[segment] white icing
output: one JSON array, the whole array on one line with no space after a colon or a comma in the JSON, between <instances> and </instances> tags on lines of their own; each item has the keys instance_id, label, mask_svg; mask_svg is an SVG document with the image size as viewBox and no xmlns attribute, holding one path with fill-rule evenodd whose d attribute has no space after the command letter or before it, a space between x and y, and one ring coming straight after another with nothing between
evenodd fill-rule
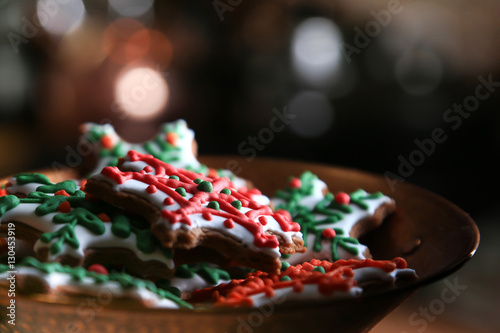
<instances>
[{"instance_id":1,"label":"white icing","mask_svg":"<svg viewBox=\"0 0 500 333\"><path fill-rule=\"evenodd\" d=\"M174 265L173 260L166 258L164 254L158 249L149 254L144 253L137 248L136 243L136 237L134 233L125 239L115 236L111 230L112 223L104 223L105 231L102 235L96 235L84 227L77 225L75 228L75 233L80 244L80 248L75 249L64 242L61 252L55 255L49 255L49 261L53 261L60 255L67 254L79 259L84 258L84 250L90 248L106 248L117 247L131 250L140 260L145 261L155 260L165 264L168 268L173 269ZM35 215L35 209L40 205L35 203L23 203L12 209L7 211L0 220L2 224L11 221L19 222L34 228L43 233L54 232L64 227L64 224L58 224L52 223L53 218L57 213L51 213L41 216ZM34 246L34 250L36 251L42 248L49 248L54 241L48 244L38 240Z\"/></svg>"},{"instance_id":2,"label":"white icing","mask_svg":"<svg viewBox=\"0 0 500 333\"><path fill-rule=\"evenodd\" d=\"M280 303L285 301L304 300L318 301L330 299L340 299L351 298L359 296L362 294L362 288L354 287L346 291L341 291L339 290L327 295L320 292L317 284L305 284L303 290L300 292L295 292L292 287L281 288L274 290L274 296L268 297L263 293L255 294L250 297L253 301L253 306L257 307L278 301Z\"/></svg>"},{"instance_id":3,"label":"white icing","mask_svg":"<svg viewBox=\"0 0 500 333\"><path fill-rule=\"evenodd\" d=\"M16 267L17 276L28 276L37 278L52 290L57 291L74 294L90 296L98 296L105 297L106 301L111 301L112 298L128 298L140 301L144 306L155 308L167 308L176 309L180 307L174 302L166 298L162 299L156 294L145 288L140 288L136 286L125 289L117 282L113 281L108 281L97 284L93 278L89 277L84 277L81 281L73 279L70 275L57 272L53 272L49 274L32 267ZM0 281L4 282L9 275L9 271L0 275Z\"/></svg>"},{"instance_id":4,"label":"white icing","mask_svg":"<svg viewBox=\"0 0 500 333\"><path fill-rule=\"evenodd\" d=\"M375 198L363 200L368 209L362 208L355 204L348 204L352 211L351 213L347 213L334 209L329 209L333 212L337 211L342 214L343 218L336 222L329 224L318 225L315 227L321 230L329 228L341 229L343 232L343 236L349 236L353 227L362 220L371 217L380 206L393 201L390 197L384 195L379 198ZM304 253L296 253L285 260L293 265L298 264L314 259L333 261L331 250L331 242L328 240L321 240L322 249L318 252L312 250L316 236L310 232L307 236L307 251ZM304 197L299 200L299 205L306 207L310 210L313 210L319 202L323 200L325 196L323 193L326 188L326 184L321 179L314 179L312 193ZM347 251L341 246L337 246L337 253L341 259L366 259L365 254L368 248L362 244L355 244L349 243L349 246L357 249L358 254L352 254ZM273 198L272 201L275 208L282 204L287 204L282 198ZM314 220L322 220L328 217L322 214L314 214ZM369 195L367 191L362 191L362 195Z\"/></svg>"}]
</instances>

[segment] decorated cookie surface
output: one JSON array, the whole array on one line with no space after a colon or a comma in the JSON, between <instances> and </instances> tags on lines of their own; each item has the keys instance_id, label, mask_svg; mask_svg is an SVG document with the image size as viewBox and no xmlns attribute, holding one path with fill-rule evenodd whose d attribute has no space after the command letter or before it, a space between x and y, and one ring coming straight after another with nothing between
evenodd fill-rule
<instances>
[{"instance_id":1,"label":"decorated cookie surface","mask_svg":"<svg viewBox=\"0 0 500 333\"><path fill-rule=\"evenodd\" d=\"M395 209L395 204L393 200L379 192L375 193L369 193L360 189L351 193L339 192L335 194L328 192L326 184L315 175L310 172L306 172L297 178L292 178L285 189L277 191L276 197L272 199L274 207L278 212L283 211L288 212L293 220L300 224L307 252L284 257L291 264L301 263L313 259L317 259L333 261L341 259L364 259L370 256L367 246L359 243L357 238L364 232L381 224L383 219Z\"/></svg>"},{"instance_id":2,"label":"decorated cookie surface","mask_svg":"<svg viewBox=\"0 0 500 333\"><path fill-rule=\"evenodd\" d=\"M244 279L231 281L230 283L195 291L189 302L195 302L213 301L215 306L232 307L252 306L257 307L272 302L281 304L285 301L308 300L319 300L356 297L361 295L366 287L387 285L392 286L401 278L406 279L416 279L415 271L407 268L406 261L401 258L396 258L391 261L378 261L369 259L359 260L352 259L348 260L339 260L334 263L315 259L295 266L287 265L283 266L281 274L275 275L259 272L251 273Z\"/></svg>"},{"instance_id":3,"label":"decorated cookie surface","mask_svg":"<svg viewBox=\"0 0 500 333\"><path fill-rule=\"evenodd\" d=\"M280 266L279 259L280 253L293 253L304 250L300 226L291 220L288 214L273 213L269 206L260 204L243 193L238 192L228 178L212 178L186 170L177 168L161 161L152 156L130 151L117 167L105 167L101 173L90 178L86 186L86 190L114 205L123 206L147 216L152 225L152 231L162 242L165 247L191 249L200 246L204 246L220 251L223 255L235 259L241 265L269 271L278 271Z\"/></svg>"},{"instance_id":4,"label":"decorated cookie surface","mask_svg":"<svg viewBox=\"0 0 500 333\"><path fill-rule=\"evenodd\" d=\"M73 266L88 265L97 260L117 264L121 264L145 276L168 276L174 267L172 250L164 249L149 229L149 225L141 218L127 214L120 209L88 197L73 180L53 184L46 176L40 174L22 174L12 177L6 187L8 193L16 193L20 197L10 194L0 197L0 232L5 233L11 223L16 227L16 237L30 243L39 259L45 261L60 261Z\"/></svg>"},{"instance_id":5,"label":"decorated cookie surface","mask_svg":"<svg viewBox=\"0 0 500 333\"><path fill-rule=\"evenodd\" d=\"M175 309L182 308L191 309L192 306L173 293L160 287L148 280L142 280L124 273L109 273L105 267L97 264L92 266L87 270L81 267L73 267L62 265L56 262L52 263L43 263L31 257L27 257L16 266L15 272L10 272L8 265L0 265L0 285L10 283L10 279L15 275L16 290L27 294L36 293L62 295L91 296L99 296L107 304L114 299L130 299L146 307L157 308L170 308Z\"/></svg>"},{"instance_id":6,"label":"decorated cookie surface","mask_svg":"<svg viewBox=\"0 0 500 333\"><path fill-rule=\"evenodd\" d=\"M80 139L80 145L85 146L90 145L93 155L95 159L93 168L89 173L90 175L99 173L105 166L116 166L119 158L125 156L129 150L134 150L145 154L149 154L162 161L179 168L184 168L213 177L229 177L235 184L238 187L247 185L247 181L235 176L230 170L210 168L200 163L197 159L197 147L195 139L194 131L188 128L187 123L183 120L176 120L178 121L163 124L157 134L150 140L143 143L132 143L128 142L119 136L111 124L104 124L86 123L81 126L82 135Z\"/></svg>"}]
</instances>

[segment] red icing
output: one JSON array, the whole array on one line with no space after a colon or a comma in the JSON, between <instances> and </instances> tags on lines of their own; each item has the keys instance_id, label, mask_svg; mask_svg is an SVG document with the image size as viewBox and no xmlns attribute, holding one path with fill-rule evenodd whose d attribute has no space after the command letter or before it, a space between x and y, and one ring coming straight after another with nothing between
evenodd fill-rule
<instances>
[{"instance_id":1,"label":"red icing","mask_svg":"<svg viewBox=\"0 0 500 333\"><path fill-rule=\"evenodd\" d=\"M336 235L336 234L335 230L331 229L332 228L327 228L322 231L322 236L326 239L331 239L335 237Z\"/></svg>"},{"instance_id":2,"label":"red icing","mask_svg":"<svg viewBox=\"0 0 500 333\"><path fill-rule=\"evenodd\" d=\"M293 291L299 293L303 291L305 285L317 285L319 292L324 295L330 295L338 291L348 291L358 284L354 277L354 269L366 267L377 267L388 273L393 271L397 268L406 268L406 261L402 258L396 258L391 261L381 261L369 259L359 260L340 260L333 262L314 259L299 265L289 267L279 275L270 274L259 271L248 274L246 279L234 280L227 284L221 284L215 287L196 290L189 301L194 302L201 302L212 299L216 306L232 307L253 306L252 295L263 294L267 297L273 297L276 290L291 287ZM316 267L322 267L326 273L318 271ZM279 281L284 277L289 277L289 281Z\"/></svg>"},{"instance_id":3,"label":"red icing","mask_svg":"<svg viewBox=\"0 0 500 333\"><path fill-rule=\"evenodd\" d=\"M155 185L151 185L146 188L146 192L151 193L149 194L153 194L157 192L157 189Z\"/></svg>"},{"instance_id":4,"label":"red icing","mask_svg":"<svg viewBox=\"0 0 500 333\"><path fill-rule=\"evenodd\" d=\"M57 196L58 195L69 197L70 195L64 190L60 190L56 192L53 194Z\"/></svg>"},{"instance_id":5,"label":"red icing","mask_svg":"<svg viewBox=\"0 0 500 333\"><path fill-rule=\"evenodd\" d=\"M346 205L350 203L350 198L349 194L348 194L344 192L340 192L336 194L335 194L334 198L335 202L339 204Z\"/></svg>"},{"instance_id":6,"label":"red icing","mask_svg":"<svg viewBox=\"0 0 500 333\"><path fill-rule=\"evenodd\" d=\"M58 211L62 213L67 213L71 211L71 206L69 202L67 201L65 201L58 205Z\"/></svg>"},{"instance_id":7,"label":"red icing","mask_svg":"<svg viewBox=\"0 0 500 333\"><path fill-rule=\"evenodd\" d=\"M178 134L174 132L168 132L165 137L165 141L166 141L170 144L174 146L177 146L179 138Z\"/></svg>"},{"instance_id":8,"label":"red icing","mask_svg":"<svg viewBox=\"0 0 500 333\"><path fill-rule=\"evenodd\" d=\"M0 197L5 196L7 195L7 191L5 189L1 188L0 189Z\"/></svg>"},{"instance_id":9,"label":"red icing","mask_svg":"<svg viewBox=\"0 0 500 333\"><path fill-rule=\"evenodd\" d=\"M301 180L298 178L293 178L290 182L290 184L289 182L290 187L297 189L301 188L302 184Z\"/></svg>"},{"instance_id":10,"label":"red icing","mask_svg":"<svg viewBox=\"0 0 500 333\"><path fill-rule=\"evenodd\" d=\"M214 179L183 169L176 168L155 158L151 155L141 154L132 150L127 155L130 161L143 161L154 169L154 174L149 174L120 170L116 167L105 167L101 173L118 184L122 184L131 179L156 187L157 190L166 194L179 204L180 208L176 210L163 209L161 216L168 220L170 224L181 223L192 225L189 215L201 213L206 220L211 220L210 214L226 218L242 226L254 235L254 246L261 247L276 248L280 245L278 239L273 235L267 234L259 222L253 221L259 216L264 215L274 217L284 232L292 231L296 232L300 231L300 224L291 221L288 215L273 213L270 207L262 205L252 200L246 195L235 190L233 185L229 178L223 177ZM193 181L198 178L211 182L214 190L210 193L198 190L198 184ZM230 204L235 200L242 201L242 206L250 208L245 214ZM179 187L183 187L193 197L187 199L174 190ZM213 209L201 206L211 201L215 201L219 204L220 210ZM219 192L225 188L231 188L231 196ZM171 175L176 175L180 180L170 179Z\"/></svg>"},{"instance_id":11,"label":"red icing","mask_svg":"<svg viewBox=\"0 0 500 333\"><path fill-rule=\"evenodd\" d=\"M99 264L93 264L87 268L87 271L91 272L95 272L96 273L108 275L109 274L107 269L103 266Z\"/></svg>"},{"instance_id":12,"label":"red icing","mask_svg":"<svg viewBox=\"0 0 500 333\"><path fill-rule=\"evenodd\" d=\"M163 202L164 205L169 206L174 204L175 202L171 197L167 197Z\"/></svg>"},{"instance_id":13,"label":"red icing","mask_svg":"<svg viewBox=\"0 0 500 333\"><path fill-rule=\"evenodd\" d=\"M109 222L111 222L111 218L106 214L105 213L101 213L96 216L102 221L106 223Z\"/></svg>"},{"instance_id":14,"label":"red icing","mask_svg":"<svg viewBox=\"0 0 500 333\"><path fill-rule=\"evenodd\" d=\"M113 148L113 142L111 138L109 136L105 135L101 138L101 143L102 147L106 149L110 149Z\"/></svg>"}]
</instances>

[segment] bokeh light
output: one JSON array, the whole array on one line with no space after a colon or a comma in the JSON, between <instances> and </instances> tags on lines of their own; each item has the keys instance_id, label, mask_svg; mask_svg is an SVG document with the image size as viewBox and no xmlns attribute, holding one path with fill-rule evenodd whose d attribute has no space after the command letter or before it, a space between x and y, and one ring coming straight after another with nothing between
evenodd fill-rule
<instances>
[{"instance_id":1,"label":"bokeh light","mask_svg":"<svg viewBox=\"0 0 500 333\"><path fill-rule=\"evenodd\" d=\"M318 137L326 133L331 127L333 122L334 112L333 108L326 95L324 93L307 90L300 92L291 99L288 105L288 112L297 117L290 123L291 130L300 136L310 138Z\"/></svg>"},{"instance_id":2,"label":"bokeh light","mask_svg":"<svg viewBox=\"0 0 500 333\"><path fill-rule=\"evenodd\" d=\"M144 14L153 9L154 0L109 0L109 4L110 8L120 15L126 17L138 17Z\"/></svg>"},{"instance_id":3,"label":"bokeh light","mask_svg":"<svg viewBox=\"0 0 500 333\"><path fill-rule=\"evenodd\" d=\"M166 81L160 73L151 68L145 67L126 68L118 77L115 88L115 101L112 106L114 111L123 113L122 118L130 117L136 120L146 121L157 117L164 109L167 103L169 95L169 90Z\"/></svg>"},{"instance_id":4,"label":"bokeh light","mask_svg":"<svg viewBox=\"0 0 500 333\"><path fill-rule=\"evenodd\" d=\"M111 23L104 32L103 37L103 48L111 60L119 64L130 64L143 59L148 52L150 45L150 36L148 31L142 23L134 19L128 18L120 18Z\"/></svg>"},{"instance_id":5,"label":"bokeh light","mask_svg":"<svg viewBox=\"0 0 500 333\"><path fill-rule=\"evenodd\" d=\"M6 117L14 116L20 109L25 102L24 98L26 97L29 86L28 70L21 58L14 53L7 45L0 47L0 64L10 64L7 66L0 66L0 116Z\"/></svg>"},{"instance_id":6,"label":"bokeh light","mask_svg":"<svg viewBox=\"0 0 500 333\"><path fill-rule=\"evenodd\" d=\"M404 53L396 62L395 69L395 75L402 88L408 93L415 95L425 95L430 93L436 89L442 78L443 72L443 65L437 54L429 48L425 47L417 47Z\"/></svg>"},{"instance_id":7,"label":"bokeh light","mask_svg":"<svg viewBox=\"0 0 500 333\"><path fill-rule=\"evenodd\" d=\"M304 21L297 26L292 37L292 58L294 70L299 78L309 84L315 87L324 87L336 80L336 74L340 71L342 58L341 47L342 39L341 34L337 26L329 19L318 17L314 17Z\"/></svg>"},{"instance_id":8,"label":"bokeh light","mask_svg":"<svg viewBox=\"0 0 500 333\"><path fill-rule=\"evenodd\" d=\"M60 36L71 32L79 26L85 17L86 10L82 0L58 1L38 0L36 6L36 15L41 26L49 33L56 36Z\"/></svg>"}]
</instances>

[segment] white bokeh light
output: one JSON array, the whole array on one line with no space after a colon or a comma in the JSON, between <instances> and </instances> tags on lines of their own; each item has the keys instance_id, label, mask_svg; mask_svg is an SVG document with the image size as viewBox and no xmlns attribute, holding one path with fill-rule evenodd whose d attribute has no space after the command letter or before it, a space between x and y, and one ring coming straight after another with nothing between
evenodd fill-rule
<instances>
[{"instance_id":1,"label":"white bokeh light","mask_svg":"<svg viewBox=\"0 0 500 333\"><path fill-rule=\"evenodd\" d=\"M414 95L425 95L434 91L438 86L442 79L443 73L443 65L438 55L432 50L426 47L417 47L406 52L397 60L395 68L395 75L398 82L407 93Z\"/></svg>"},{"instance_id":2,"label":"white bokeh light","mask_svg":"<svg viewBox=\"0 0 500 333\"><path fill-rule=\"evenodd\" d=\"M306 20L299 24L295 30L292 37L292 55L293 67L298 77L307 83L315 87L328 86L331 82L336 80L336 75L341 67L342 54L341 50L342 38L340 31L336 25L329 19L318 17L314 17Z\"/></svg>"},{"instance_id":3,"label":"white bokeh light","mask_svg":"<svg viewBox=\"0 0 500 333\"><path fill-rule=\"evenodd\" d=\"M80 26L85 17L86 10L82 0L66 0L62 1L46 0L38 0L36 6L36 12L40 25L49 33L56 36L60 36L71 32Z\"/></svg>"},{"instance_id":4,"label":"white bokeh light","mask_svg":"<svg viewBox=\"0 0 500 333\"><path fill-rule=\"evenodd\" d=\"M329 130L333 123L334 111L330 102L325 94L317 91L301 91L291 99L288 105L289 113L297 116L297 120L290 123L290 125L293 132L303 137L311 138L321 136Z\"/></svg>"},{"instance_id":5,"label":"white bokeh light","mask_svg":"<svg viewBox=\"0 0 500 333\"><path fill-rule=\"evenodd\" d=\"M167 103L169 95L169 90L166 82L161 73L147 67L127 69L119 76L115 88L115 102L113 105L113 109L124 113L124 116L129 116L137 120L147 120L152 119L159 115L165 107Z\"/></svg>"},{"instance_id":6,"label":"white bokeh light","mask_svg":"<svg viewBox=\"0 0 500 333\"><path fill-rule=\"evenodd\" d=\"M153 8L154 0L109 0L109 5L115 12L121 16L126 17L138 17L145 14Z\"/></svg>"}]
</instances>

